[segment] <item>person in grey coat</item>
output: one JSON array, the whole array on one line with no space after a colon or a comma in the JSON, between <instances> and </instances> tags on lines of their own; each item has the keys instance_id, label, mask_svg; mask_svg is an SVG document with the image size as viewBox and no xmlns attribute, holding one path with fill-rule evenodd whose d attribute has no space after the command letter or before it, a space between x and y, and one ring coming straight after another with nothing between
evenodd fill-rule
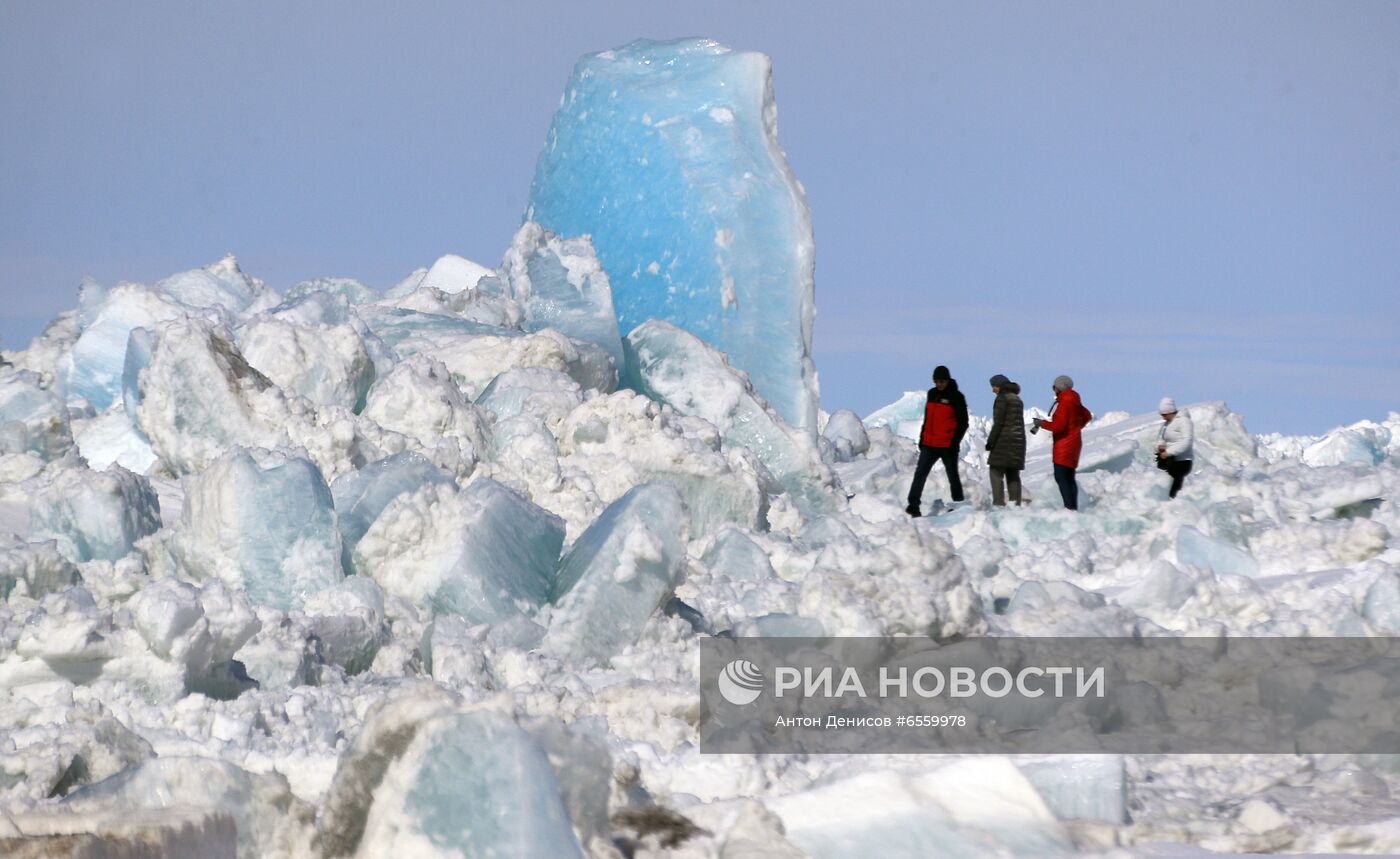
<instances>
[{"instance_id":1,"label":"person in grey coat","mask_svg":"<svg viewBox=\"0 0 1400 859\"><path fill-rule=\"evenodd\" d=\"M1000 373L990 379L992 391L996 396L993 408L993 421L986 445L994 506L1006 506L1006 497L1019 506L1022 500L1020 473L1025 464L1026 439L1022 401L1019 396L1020 386Z\"/></svg>"}]
</instances>

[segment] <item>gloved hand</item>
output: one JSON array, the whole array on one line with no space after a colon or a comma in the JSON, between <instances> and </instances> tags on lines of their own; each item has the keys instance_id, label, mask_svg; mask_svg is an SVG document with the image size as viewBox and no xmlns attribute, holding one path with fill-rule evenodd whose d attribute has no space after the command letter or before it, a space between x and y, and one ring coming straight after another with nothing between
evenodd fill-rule
<instances>
[{"instance_id":1,"label":"gloved hand","mask_svg":"<svg viewBox=\"0 0 1400 859\"><path fill-rule=\"evenodd\" d=\"M993 445L989 440L983 448L988 452L993 451Z\"/></svg>"},{"instance_id":2,"label":"gloved hand","mask_svg":"<svg viewBox=\"0 0 1400 859\"><path fill-rule=\"evenodd\" d=\"M1032 433L1038 432L1043 424L1043 420L1040 418L1033 418L1032 423Z\"/></svg>"}]
</instances>

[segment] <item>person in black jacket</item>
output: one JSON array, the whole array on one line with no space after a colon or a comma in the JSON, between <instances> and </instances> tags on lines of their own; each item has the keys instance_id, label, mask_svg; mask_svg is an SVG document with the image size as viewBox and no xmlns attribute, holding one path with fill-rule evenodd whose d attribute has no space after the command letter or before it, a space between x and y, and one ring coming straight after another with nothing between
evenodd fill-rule
<instances>
[{"instance_id":1,"label":"person in black jacket","mask_svg":"<svg viewBox=\"0 0 1400 859\"><path fill-rule=\"evenodd\" d=\"M1000 373L990 379L991 388L996 397L993 408L993 420L986 445L994 506L1005 506L1008 493L1012 502L1019 506L1022 500L1020 473L1025 463L1026 441L1023 404L1019 396L1020 386Z\"/></svg>"},{"instance_id":2,"label":"person in black jacket","mask_svg":"<svg viewBox=\"0 0 1400 859\"><path fill-rule=\"evenodd\" d=\"M954 502L962 501L964 496L957 468L958 451L969 424L966 400L946 366L940 365L933 372L934 387L929 390L919 442L919 458L909 493L906 511L912 518L921 516L921 499L928 474L935 461L942 461L948 477L951 497Z\"/></svg>"}]
</instances>

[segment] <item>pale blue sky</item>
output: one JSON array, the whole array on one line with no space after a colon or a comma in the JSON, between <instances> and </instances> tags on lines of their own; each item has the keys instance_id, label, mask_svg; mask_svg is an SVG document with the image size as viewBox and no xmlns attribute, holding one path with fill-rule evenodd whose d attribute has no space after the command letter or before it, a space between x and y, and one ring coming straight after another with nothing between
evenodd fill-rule
<instances>
[{"instance_id":1,"label":"pale blue sky","mask_svg":"<svg viewBox=\"0 0 1400 859\"><path fill-rule=\"evenodd\" d=\"M1255 431L1314 432L1400 407L1400 2L1067 3L400 3L0 3L0 338L13 347L74 301L79 278L150 281L235 251L245 269L282 290L307 277L344 274L383 288L447 251L495 265L522 215L538 150L575 58L641 37L706 36L773 56L782 143L807 190L818 240L816 354L825 408L850 407L863 414L926 382L933 364L948 363L981 413L990 405L985 378L1004 371L1043 406L1056 373L1073 374L1090 408L1147 411L1168 391L1181 400L1226 399Z\"/></svg>"}]
</instances>

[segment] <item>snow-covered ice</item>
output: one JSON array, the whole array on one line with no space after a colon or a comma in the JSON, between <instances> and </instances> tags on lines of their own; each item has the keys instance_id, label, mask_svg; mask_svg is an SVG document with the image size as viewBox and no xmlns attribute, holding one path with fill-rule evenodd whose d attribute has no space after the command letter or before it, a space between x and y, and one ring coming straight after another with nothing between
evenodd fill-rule
<instances>
[{"instance_id":1,"label":"snow-covered ice","mask_svg":"<svg viewBox=\"0 0 1400 859\"><path fill-rule=\"evenodd\" d=\"M234 448L186 483L187 491L180 521L162 541L150 543L149 559L153 567L167 574L197 579L216 577L245 592L253 603L284 609L302 606L310 595L338 583L343 576L340 539L331 492L318 468L304 456L289 452Z\"/></svg>"},{"instance_id":2,"label":"snow-covered ice","mask_svg":"<svg viewBox=\"0 0 1400 859\"><path fill-rule=\"evenodd\" d=\"M8 454L32 453L45 458L53 458L68 450L73 443L68 409L63 399L50 389L46 389L37 375L28 371L21 370L0 375L0 452Z\"/></svg>"},{"instance_id":3,"label":"snow-covered ice","mask_svg":"<svg viewBox=\"0 0 1400 859\"><path fill-rule=\"evenodd\" d=\"M498 278L495 283L522 307L524 327L529 331L552 327L578 340L594 344L606 351L620 370L623 358L618 322L608 276L598 259L587 236L563 239L528 220L517 233L506 255L503 267L504 279Z\"/></svg>"},{"instance_id":4,"label":"snow-covered ice","mask_svg":"<svg viewBox=\"0 0 1400 859\"><path fill-rule=\"evenodd\" d=\"M577 540L562 561L553 583L551 599L555 606L544 642L544 650L568 663L585 664L605 663L637 640L643 628L672 593L681 574L689 523L678 492L668 483L640 484L607 508Z\"/></svg>"},{"instance_id":5,"label":"snow-covered ice","mask_svg":"<svg viewBox=\"0 0 1400 859\"><path fill-rule=\"evenodd\" d=\"M476 623L494 623L532 612L549 600L565 535L562 520L494 480L478 479L459 492L452 484L427 483L392 500L360 539L352 555L353 570L378 582L389 595L406 599L426 612L458 614Z\"/></svg>"},{"instance_id":6,"label":"snow-covered ice","mask_svg":"<svg viewBox=\"0 0 1400 859\"><path fill-rule=\"evenodd\" d=\"M627 356L625 380L632 388L687 415L699 417L716 426L725 442L750 450L803 511L825 512L837 508L831 476L822 462L814 439L785 422L754 389L745 375L732 369L724 355L689 332L663 321L651 320L630 331L624 342Z\"/></svg>"},{"instance_id":7,"label":"snow-covered ice","mask_svg":"<svg viewBox=\"0 0 1400 859\"><path fill-rule=\"evenodd\" d=\"M396 856L419 855L584 857L545 750L508 716L489 712L445 713L420 726L404 755L390 766L374 795L357 856Z\"/></svg>"},{"instance_id":8,"label":"snow-covered ice","mask_svg":"<svg viewBox=\"0 0 1400 859\"><path fill-rule=\"evenodd\" d=\"M903 513L925 394L915 390L863 419L844 409L818 413L810 361L811 243L802 196L776 148L766 57L697 42L637 45L584 58L571 82L536 177L531 213L494 270L449 253L382 294L343 276L306 281L279 295L228 259L151 284L83 285L77 306L0 363L0 852L79 844L121 855L138 842L203 856L318 857L525 855L565 856L1173 855L1170 850L1400 852L1400 766L1393 755L1078 755L1072 756L700 755L698 642L705 636L919 636L938 644L978 636L1394 636L1400 628L1400 412L1312 436L1254 435L1223 401L1182 405L1195 424L1195 468L1175 500L1150 456L1160 417L1103 410L1084 433L1080 513L1060 510L1044 433L1028 437L1027 505L993 510L984 453L991 397L977 398L959 462L968 502L917 521ZM947 480L935 469L924 500L947 499ZM615 195L613 214L598 219L597 194Z\"/></svg>"},{"instance_id":9,"label":"snow-covered ice","mask_svg":"<svg viewBox=\"0 0 1400 859\"><path fill-rule=\"evenodd\" d=\"M62 553L74 561L117 560L129 554L139 539L155 532L161 527L158 497L147 479L118 466L100 472L72 469L60 470L47 485L35 489L30 499L30 534L39 539L55 539Z\"/></svg>"},{"instance_id":10,"label":"snow-covered ice","mask_svg":"<svg viewBox=\"0 0 1400 859\"><path fill-rule=\"evenodd\" d=\"M0 371L6 445L0 465L0 724L7 725L0 794L17 831L123 838L107 821L124 810L135 821L188 819L189 843L227 844L229 816L240 856L372 856L392 845L440 856L451 844L615 856L614 850L723 857L737 843L775 856L868 854L868 848L1048 854L1183 841L1220 849L1400 849L1400 810L1388 798L1400 771L1380 756L1190 758L1152 755L988 758L697 755L695 643L700 635L1390 635L1400 628L1400 547L1395 546L1400 414L1315 437L1253 436L1223 402L1184 405L1197 426L1197 467L1174 502L1148 455L1160 419L1107 411L1085 432L1082 514L1061 511L1049 482L1047 440L1030 437L1027 507L992 511L981 449L989 423L975 411L961 462L969 504L917 522L902 513L924 394L916 392L862 421L846 410L826 416L816 439L788 424L714 346L662 320L641 325L626 338L630 389L614 390L614 361L600 345L547 326L531 334L506 268L381 299L339 282L313 283L286 300L259 291L242 310L235 290L177 304L178 315L130 330L111 402L102 408L64 388L82 320L65 316ZM261 370L244 353L261 325L280 342L310 344L334 329L347 348L276 350ZM478 824L481 797L534 809L530 830ZM457 770L509 759L516 776L468 788ZM361 397L343 370L358 361L374 375ZM507 326L468 319L491 300ZM926 500L947 494L935 472Z\"/></svg>"}]
</instances>

